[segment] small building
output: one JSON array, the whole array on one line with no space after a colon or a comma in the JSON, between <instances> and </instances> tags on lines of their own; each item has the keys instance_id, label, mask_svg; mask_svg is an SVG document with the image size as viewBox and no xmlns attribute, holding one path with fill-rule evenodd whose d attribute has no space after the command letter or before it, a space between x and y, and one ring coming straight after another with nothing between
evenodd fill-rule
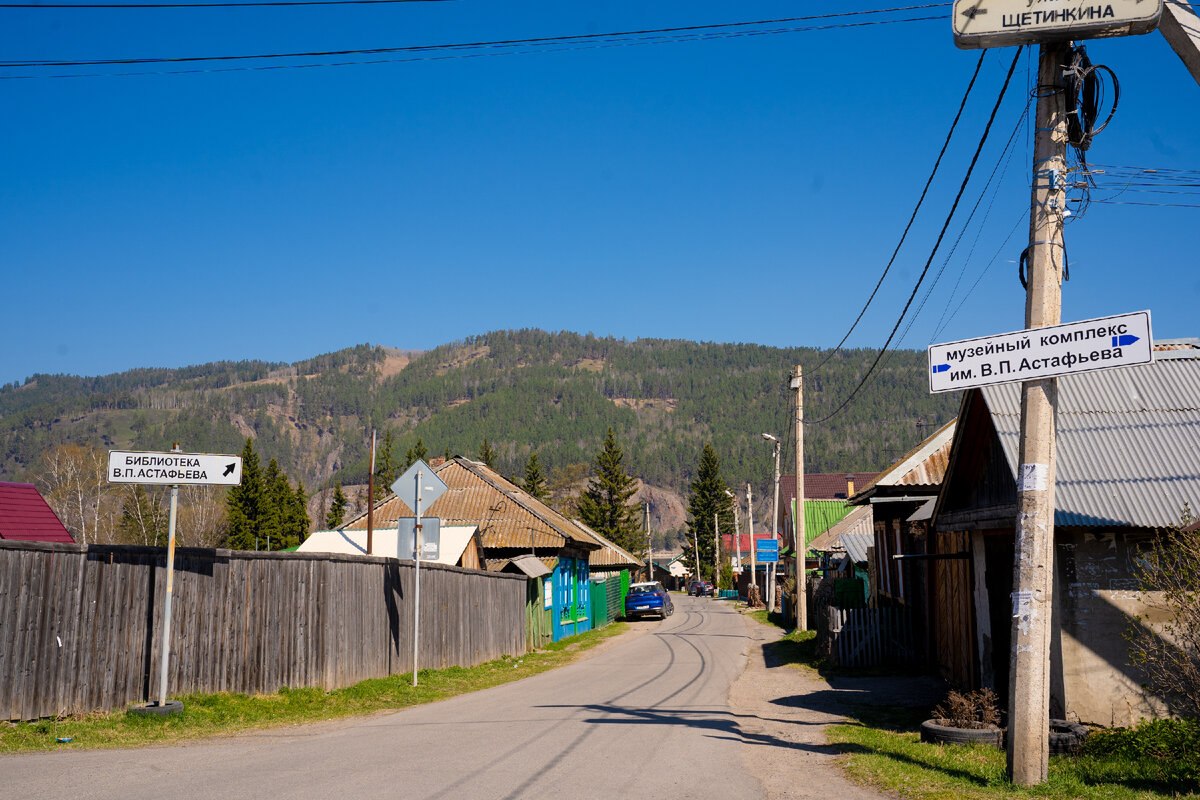
<instances>
[{"instance_id":1,"label":"small building","mask_svg":"<svg viewBox=\"0 0 1200 800\"><path fill-rule=\"evenodd\" d=\"M17 540L45 542L74 543L74 539L34 485L26 483L0 482L0 540Z\"/></svg>"},{"instance_id":2,"label":"small building","mask_svg":"<svg viewBox=\"0 0 1200 800\"><path fill-rule=\"evenodd\" d=\"M589 559L592 553L605 547L582 526L570 520L481 463L460 456L430 465L448 488L423 514L441 519L443 527L474 527L482 569L525 574L530 580L531 643L546 633L555 641L591 629ZM393 495L376 504L374 511L375 531L396 527L398 518L414 513L400 498ZM345 532L366 530L365 512L344 525Z\"/></svg>"},{"instance_id":3,"label":"small building","mask_svg":"<svg viewBox=\"0 0 1200 800\"><path fill-rule=\"evenodd\" d=\"M1064 376L1058 379L1057 459L1054 493L1054 590L1051 629L1051 715L1101 725L1127 725L1162 712L1159 703L1143 689L1142 676L1131 663L1124 635L1132 621L1151 612L1133 576L1140 545L1177 524L1186 503L1200 508L1200 348L1159 341L1152 364ZM945 477L932 517L929 551L939 559L930 581L936 592L932 619L937 663L944 677L963 687L987 686L1008 697L1020 414L1020 385L1013 383L973 389L964 392ZM1152 615L1142 621L1153 628L1158 622Z\"/></svg>"}]
</instances>

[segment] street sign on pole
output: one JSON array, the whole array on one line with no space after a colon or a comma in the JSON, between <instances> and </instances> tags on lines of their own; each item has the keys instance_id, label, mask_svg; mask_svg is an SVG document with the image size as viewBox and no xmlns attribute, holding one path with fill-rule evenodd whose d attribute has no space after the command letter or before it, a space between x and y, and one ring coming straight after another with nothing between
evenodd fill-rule
<instances>
[{"instance_id":1,"label":"street sign on pole","mask_svg":"<svg viewBox=\"0 0 1200 800\"><path fill-rule=\"evenodd\" d=\"M242 457L233 455L172 452L141 452L109 451L107 478L109 482L118 483L169 485L237 485L241 483L242 469Z\"/></svg>"},{"instance_id":2,"label":"street sign on pole","mask_svg":"<svg viewBox=\"0 0 1200 800\"><path fill-rule=\"evenodd\" d=\"M422 517L422 546L420 556L425 559L436 559L440 557L440 518L434 517ZM416 552L416 517L403 517L398 519L398 557L403 558L407 552L410 557Z\"/></svg>"},{"instance_id":3,"label":"street sign on pole","mask_svg":"<svg viewBox=\"0 0 1200 800\"><path fill-rule=\"evenodd\" d=\"M777 563L779 560L779 541L776 539L760 539L756 541L757 549L757 561L761 564L766 564Z\"/></svg>"},{"instance_id":4,"label":"street sign on pole","mask_svg":"<svg viewBox=\"0 0 1200 800\"><path fill-rule=\"evenodd\" d=\"M1025 381L1110 368L1152 363L1153 359L1150 311L1131 313L934 345L928 347L930 391L934 393L954 391L994 384Z\"/></svg>"},{"instance_id":5,"label":"street sign on pole","mask_svg":"<svg viewBox=\"0 0 1200 800\"><path fill-rule=\"evenodd\" d=\"M962 49L969 49L1133 35L1149 33L1156 29L1163 10L1163 0L1039 0L1035 3L1030 0L955 0L952 11L952 26L955 45Z\"/></svg>"},{"instance_id":6,"label":"street sign on pole","mask_svg":"<svg viewBox=\"0 0 1200 800\"><path fill-rule=\"evenodd\" d=\"M416 512L418 501L427 508L433 504L449 487L434 473L432 468L422 460L418 460L405 471L391 486L394 493L412 509ZM420 484L416 481L419 472L421 476Z\"/></svg>"}]
</instances>

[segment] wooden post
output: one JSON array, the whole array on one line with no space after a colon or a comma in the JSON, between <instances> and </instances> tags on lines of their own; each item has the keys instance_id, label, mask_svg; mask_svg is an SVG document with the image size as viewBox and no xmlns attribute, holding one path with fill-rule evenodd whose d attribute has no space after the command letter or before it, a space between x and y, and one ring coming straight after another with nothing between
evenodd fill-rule
<instances>
[{"instance_id":1,"label":"wooden post","mask_svg":"<svg viewBox=\"0 0 1200 800\"><path fill-rule=\"evenodd\" d=\"M372 430L368 487L367 531L366 550L366 555L372 555L373 551L373 515L375 456L376 436L375 430Z\"/></svg>"},{"instance_id":2,"label":"wooden post","mask_svg":"<svg viewBox=\"0 0 1200 800\"><path fill-rule=\"evenodd\" d=\"M1007 762L1009 780L1018 785L1030 787L1047 779L1050 672L1050 650L1054 555L1055 420L1058 382L1053 378L1023 382L1022 395L1014 575L1012 645L1010 657L1010 699ZM1067 131L1062 70L1070 48L1068 43L1050 43L1041 45L1037 87L1037 103L1026 308L1026 329L1058 324L1061 320L1061 280L1065 259L1063 241Z\"/></svg>"},{"instance_id":3,"label":"wooden post","mask_svg":"<svg viewBox=\"0 0 1200 800\"><path fill-rule=\"evenodd\" d=\"M796 478L794 524L797 613L797 630L807 630L807 585L805 571L806 537L804 507L803 393L802 365L796 365L789 385L795 392L795 464Z\"/></svg>"}]
</instances>

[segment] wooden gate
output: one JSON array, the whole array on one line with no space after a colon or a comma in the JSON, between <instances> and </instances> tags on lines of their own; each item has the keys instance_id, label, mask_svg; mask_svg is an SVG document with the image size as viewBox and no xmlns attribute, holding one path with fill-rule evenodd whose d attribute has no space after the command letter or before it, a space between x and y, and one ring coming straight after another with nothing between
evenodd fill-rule
<instances>
[{"instance_id":1,"label":"wooden gate","mask_svg":"<svg viewBox=\"0 0 1200 800\"><path fill-rule=\"evenodd\" d=\"M839 665L850 667L873 667L883 665L907 665L916 663L910 611L903 608L881 608L847 609L828 607L832 660Z\"/></svg>"}]
</instances>

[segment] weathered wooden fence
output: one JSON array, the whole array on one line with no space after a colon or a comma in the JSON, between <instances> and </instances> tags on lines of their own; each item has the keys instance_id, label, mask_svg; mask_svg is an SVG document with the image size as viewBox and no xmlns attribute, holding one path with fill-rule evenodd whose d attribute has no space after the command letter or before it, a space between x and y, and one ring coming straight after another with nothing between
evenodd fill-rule
<instances>
[{"instance_id":1,"label":"weathered wooden fence","mask_svg":"<svg viewBox=\"0 0 1200 800\"><path fill-rule=\"evenodd\" d=\"M375 557L300 553L265 553L204 549L176 550L168 695L196 692L274 693L282 686L337 688L365 679L412 671L413 562ZM164 548L66 545L0 541L0 719L27 719L121 707L158 696L165 565ZM420 667L427 668L474 664L526 651L525 577L423 563L421 569Z\"/></svg>"},{"instance_id":2,"label":"weathered wooden fence","mask_svg":"<svg viewBox=\"0 0 1200 800\"><path fill-rule=\"evenodd\" d=\"M905 665L916 663L916 656L913 646L911 615L906 608L878 608L844 609L829 605L828 612L831 657L838 665L852 667L872 667L886 664Z\"/></svg>"}]
</instances>

